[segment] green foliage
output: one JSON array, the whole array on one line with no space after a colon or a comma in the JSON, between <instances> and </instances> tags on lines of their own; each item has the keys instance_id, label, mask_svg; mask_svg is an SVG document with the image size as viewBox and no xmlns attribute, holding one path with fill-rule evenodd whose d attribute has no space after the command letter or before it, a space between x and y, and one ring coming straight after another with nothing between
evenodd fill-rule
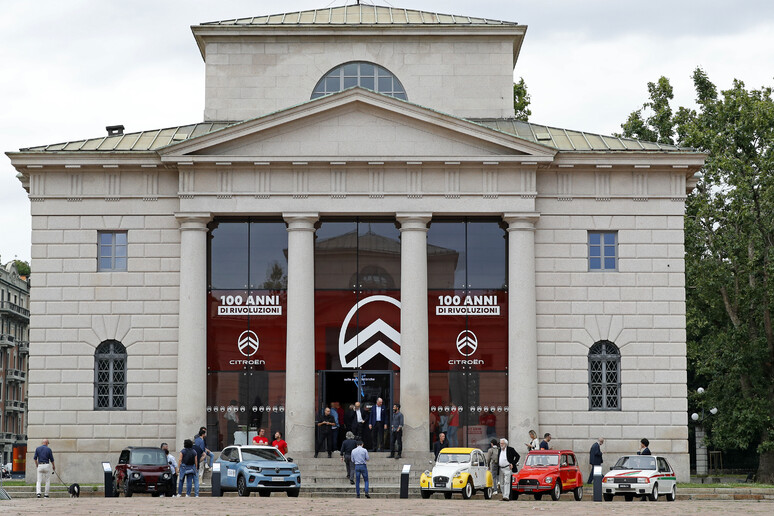
<instances>
[{"instance_id":1,"label":"green foliage","mask_svg":"<svg viewBox=\"0 0 774 516\"><path fill-rule=\"evenodd\" d=\"M689 404L693 410L704 410L709 446L721 449L743 449L757 444L760 456L759 481L771 482L774 477L774 326L772 319L774 292L774 105L771 88L748 90L741 81L735 80L731 88L720 93L702 69L693 72L697 109L680 108L673 114L668 102L672 97L672 89L665 77L648 85L651 100L643 105L652 114L643 120L642 110L634 112L622 126L627 136L656 138L658 142L671 143L675 135L677 144L696 148L707 153L702 179L687 200L685 225L687 348L690 393ZM703 395L694 394L698 385L707 388ZM711 407L719 408L715 416L708 415Z\"/></svg>"},{"instance_id":2,"label":"green foliage","mask_svg":"<svg viewBox=\"0 0 774 516\"><path fill-rule=\"evenodd\" d=\"M287 276L281 264L275 261L268 266L266 275L266 279L262 285L262 288L272 290L287 289Z\"/></svg>"},{"instance_id":3,"label":"green foliage","mask_svg":"<svg viewBox=\"0 0 774 516\"><path fill-rule=\"evenodd\" d=\"M22 276L29 276L31 271L30 270L30 266L28 262L20 260L15 260L14 263L18 272Z\"/></svg>"},{"instance_id":4,"label":"green foliage","mask_svg":"<svg viewBox=\"0 0 774 516\"><path fill-rule=\"evenodd\" d=\"M514 96L514 102L515 118L527 122L531 113L529 107L531 100L530 96L527 90L527 87L523 78L520 78L519 82L514 84L513 88Z\"/></svg>"}]
</instances>

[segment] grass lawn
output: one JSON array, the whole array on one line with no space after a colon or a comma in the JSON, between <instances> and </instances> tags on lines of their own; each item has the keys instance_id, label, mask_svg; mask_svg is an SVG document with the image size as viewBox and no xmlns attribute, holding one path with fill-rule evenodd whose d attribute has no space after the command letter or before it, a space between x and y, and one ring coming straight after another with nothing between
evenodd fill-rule
<instances>
[{"instance_id":1,"label":"grass lawn","mask_svg":"<svg viewBox=\"0 0 774 516\"><path fill-rule=\"evenodd\" d=\"M709 483L705 484L699 483L678 483L676 487L681 488L750 488L756 488L774 489L774 485L770 484L746 483Z\"/></svg>"}]
</instances>

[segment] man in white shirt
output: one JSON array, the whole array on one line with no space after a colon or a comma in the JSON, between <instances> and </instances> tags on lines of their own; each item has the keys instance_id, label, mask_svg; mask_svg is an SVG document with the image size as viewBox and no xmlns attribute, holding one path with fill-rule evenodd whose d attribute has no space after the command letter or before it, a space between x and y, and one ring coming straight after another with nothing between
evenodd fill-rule
<instances>
[{"instance_id":1,"label":"man in white shirt","mask_svg":"<svg viewBox=\"0 0 774 516\"><path fill-rule=\"evenodd\" d=\"M162 443L161 448L165 455L172 474L173 483L173 487L172 496L177 496L177 490L178 468L177 460L175 459L174 454L169 453L168 443ZM163 492L160 496L164 496Z\"/></svg>"},{"instance_id":2,"label":"man in white shirt","mask_svg":"<svg viewBox=\"0 0 774 516\"><path fill-rule=\"evenodd\" d=\"M516 471L519 455L513 447L508 446L508 441L504 438L500 438L500 450L498 460L500 483L503 501L509 501L510 495L512 477L512 473Z\"/></svg>"},{"instance_id":3,"label":"man in white shirt","mask_svg":"<svg viewBox=\"0 0 774 516\"><path fill-rule=\"evenodd\" d=\"M354 408L356 425L353 432L356 437L362 438L362 433L365 421L361 407L360 402L356 402Z\"/></svg>"}]
</instances>

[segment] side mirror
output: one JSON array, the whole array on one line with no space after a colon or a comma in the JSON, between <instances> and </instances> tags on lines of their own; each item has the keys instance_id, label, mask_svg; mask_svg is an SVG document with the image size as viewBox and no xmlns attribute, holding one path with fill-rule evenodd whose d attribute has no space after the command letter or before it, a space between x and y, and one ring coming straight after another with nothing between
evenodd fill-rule
<instances>
[{"instance_id":1,"label":"side mirror","mask_svg":"<svg viewBox=\"0 0 774 516\"><path fill-rule=\"evenodd\" d=\"M291 457L287 456L286 455L287 462L292 462L290 463L294 462L294 461Z\"/></svg>"}]
</instances>

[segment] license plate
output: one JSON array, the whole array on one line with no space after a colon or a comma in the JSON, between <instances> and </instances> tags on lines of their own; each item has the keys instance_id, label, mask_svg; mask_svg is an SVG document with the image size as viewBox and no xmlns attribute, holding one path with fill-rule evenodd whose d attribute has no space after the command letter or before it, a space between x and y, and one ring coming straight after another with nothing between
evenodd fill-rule
<instances>
[{"instance_id":1,"label":"license plate","mask_svg":"<svg viewBox=\"0 0 774 516\"><path fill-rule=\"evenodd\" d=\"M627 483L623 483L618 485L620 486L618 487L623 488L631 488L631 485Z\"/></svg>"},{"instance_id":2,"label":"license plate","mask_svg":"<svg viewBox=\"0 0 774 516\"><path fill-rule=\"evenodd\" d=\"M531 486L522 486L521 488L526 491L534 490L533 489L533 487Z\"/></svg>"},{"instance_id":3,"label":"license plate","mask_svg":"<svg viewBox=\"0 0 774 516\"><path fill-rule=\"evenodd\" d=\"M272 476L271 481L278 482L285 481L285 478L283 477L273 477Z\"/></svg>"},{"instance_id":4,"label":"license plate","mask_svg":"<svg viewBox=\"0 0 774 516\"><path fill-rule=\"evenodd\" d=\"M446 483L444 481L443 483L439 482L435 484L435 487L442 487L440 488L446 487Z\"/></svg>"}]
</instances>

